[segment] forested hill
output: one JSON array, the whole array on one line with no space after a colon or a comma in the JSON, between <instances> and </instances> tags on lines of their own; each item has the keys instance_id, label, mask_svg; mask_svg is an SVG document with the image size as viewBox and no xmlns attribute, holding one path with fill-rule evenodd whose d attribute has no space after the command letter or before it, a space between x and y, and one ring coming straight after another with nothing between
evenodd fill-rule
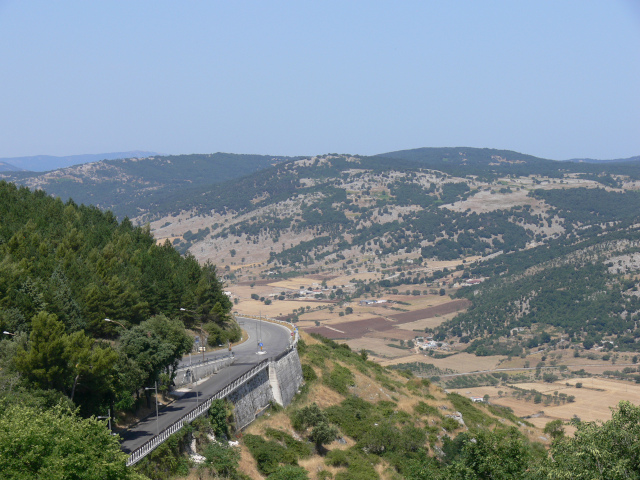
<instances>
[{"instance_id":1,"label":"forested hill","mask_svg":"<svg viewBox=\"0 0 640 480\"><path fill-rule=\"evenodd\" d=\"M119 223L112 213L48 197L43 191L32 192L0 181L0 253L2 260L0 264L0 326L8 331L28 331L31 317L43 310L56 314L70 332L82 329L96 336L109 335L115 328L102 320L107 316L129 324L137 324L154 314L174 315L181 307L202 303L208 293L216 292L207 302L219 302L225 307L230 306L227 297L222 293L210 267L201 268L192 257L183 258L170 246L157 246L148 229L134 226L127 220ZM206 292L204 286L207 282L211 292Z\"/></svg>"},{"instance_id":2,"label":"forested hill","mask_svg":"<svg viewBox=\"0 0 640 480\"><path fill-rule=\"evenodd\" d=\"M372 157L330 154L311 158L262 155L242 155L223 153L164 156L158 155L145 157L103 161L66 168L44 173L5 171L0 173L0 178L35 189L39 188L66 201L71 198L78 204L89 204L113 211L118 218L142 218L146 220L193 210L200 212L248 209L252 206L250 201L266 193L268 202L296 193L303 186L297 183L297 178L302 176L337 180L344 172L354 168L364 168L376 172L433 170L462 178L493 181L501 177L538 175L556 179L570 173L614 185L611 175L622 175L634 179L640 179L640 162L631 159L599 163L554 161L506 150L462 147L448 148L423 148L384 153ZM333 162L317 162L313 159L331 157ZM357 162L339 161L341 159L358 159Z\"/></svg>"},{"instance_id":3,"label":"forested hill","mask_svg":"<svg viewBox=\"0 0 640 480\"><path fill-rule=\"evenodd\" d=\"M112 210L118 218L128 217L133 218L145 213L155 213L157 209L167 205L176 194L190 198L199 194L198 188L203 185L212 185L249 174L268 167L288 159L289 158L265 155L240 155L221 153L166 156L155 156L102 161L60 169L46 173L1 171L0 178L26 186L45 190L50 194L60 197L65 201L71 198L78 204L94 205L104 210Z\"/></svg>"},{"instance_id":4,"label":"forested hill","mask_svg":"<svg viewBox=\"0 0 640 480\"><path fill-rule=\"evenodd\" d=\"M503 150L484 148L452 147L444 148L421 148L390 152L378 155L379 157L405 160L413 162L424 168L435 169L456 176L465 176L472 175L476 176L481 180L492 180L507 175L525 176L530 175L539 175L558 178L567 173L601 174L604 168L610 174L632 175L635 179L640 178L640 166L639 157L609 161L591 160L587 159L572 161L556 161L537 157L508 150Z\"/></svg>"},{"instance_id":5,"label":"forested hill","mask_svg":"<svg viewBox=\"0 0 640 480\"><path fill-rule=\"evenodd\" d=\"M132 407L134 393L157 380L161 386L172 379L162 379L161 374L191 348L191 340L181 320L189 320L180 313L180 307L192 310L205 327L214 332L236 327L228 315L231 304L215 274L215 267L209 264L202 266L191 256L182 257L171 245L158 246L147 228L137 227L127 220L118 222L112 213L51 198L43 191L34 191L1 181L0 186L0 329L9 333L15 341L0 343L0 401L21 402L40 397L45 404L60 395L73 401L86 413L104 412L111 404L123 410ZM95 339L119 339L116 349L109 344L95 343Z\"/></svg>"}]
</instances>

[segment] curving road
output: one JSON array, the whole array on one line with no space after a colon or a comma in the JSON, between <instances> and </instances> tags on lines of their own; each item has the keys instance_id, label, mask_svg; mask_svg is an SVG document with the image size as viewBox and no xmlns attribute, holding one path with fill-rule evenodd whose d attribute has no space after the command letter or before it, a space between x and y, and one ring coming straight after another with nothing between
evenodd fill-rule
<instances>
[{"instance_id":1,"label":"curving road","mask_svg":"<svg viewBox=\"0 0 640 480\"><path fill-rule=\"evenodd\" d=\"M276 356L288 348L291 342L290 330L281 325L242 317L236 317L243 329L249 334L249 339L245 342L232 348L235 358L234 364L220 370L218 374L212 376L202 381L189 392L160 411L156 421L156 415L152 415L121 434L121 447L124 452L129 453L142 445L156 435L156 431L161 431L174 423L197 406L197 401L201 403L249 370L258 363L268 358ZM221 351L205 354L206 358L221 357ZM264 354L257 354L260 348L257 344L262 339ZM189 360L188 356L181 364L188 365Z\"/></svg>"}]
</instances>

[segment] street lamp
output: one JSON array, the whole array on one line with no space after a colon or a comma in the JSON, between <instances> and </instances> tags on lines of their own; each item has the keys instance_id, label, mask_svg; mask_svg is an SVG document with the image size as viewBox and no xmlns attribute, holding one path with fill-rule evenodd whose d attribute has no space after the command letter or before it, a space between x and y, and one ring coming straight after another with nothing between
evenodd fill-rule
<instances>
[{"instance_id":1,"label":"street lamp","mask_svg":"<svg viewBox=\"0 0 640 480\"><path fill-rule=\"evenodd\" d=\"M8 335L14 336L17 334L9 332L8 331L4 331L1 333Z\"/></svg>"},{"instance_id":2,"label":"street lamp","mask_svg":"<svg viewBox=\"0 0 640 480\"><path fill-rule=\"evenodd\" d=\"M117 321L109 319L110 318L105 318L104 321L112 323L114 323L120 326L124 329L126 330L126 327L121 323Z\"/></svg>"},{"instance_id":3,"label":"street lamp","mask_svg":"<svg viewBox=\"0 0 640 480\"><path fill-rule=\"evenodd\" d=\"M98 416L95 418L100 419L108 419L108 427L111 435L112 433L113 435L111 424L111 420L110 407L108 410L108 416Z\"/></svg>"},{"instance_id":4,"label":"street lamp","mask_svg":"<svg viewBox=\"0 0 640 480\"><path fill-rule=\"evenodd\" d=\"M157 388L157 381L156 381L153 388L149 387L145 387L145 391L148 390L155 390L155 394L156 412L156 425L157 435L159 435L159 424L158 409Z\"/></svg>"}]
</instances>

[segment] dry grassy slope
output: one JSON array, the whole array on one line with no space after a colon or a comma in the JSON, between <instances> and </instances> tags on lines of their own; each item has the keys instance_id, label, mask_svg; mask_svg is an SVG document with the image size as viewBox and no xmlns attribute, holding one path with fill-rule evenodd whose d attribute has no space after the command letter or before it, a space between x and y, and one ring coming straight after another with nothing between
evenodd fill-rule
<instances>
[{"instance_id":1,"label":"dry grassy slope","mask_svg":"<svg viewBox=\"0 0 640 480\"><path fill-rule=\"evenodd\" d=\"M500 179L494 182L484 182L471 178L460 178L439 174L421 173L414 176L401 172L377 174L363 170L347 171L348 175L336 178L334 184L339 189L344 189L349 199L360 208L370 208L375 211L370 220L362 222L359 215L345 210L348 219L355 225L366 227L374 223L382 224L396 220L402 215L422 209L417 205L399 206L389 202L387 213L381 213L375 203L390 197L389 185L396 181L403 181L424 186L433 184L440 188L447 183L467 183L475 192L467 200L440 206L453 211L483 213L520 206L529 206L533 215L540 215L545 220L539 224L520 224L535 233L550 237L563 233L563 228L556 219L548 218L548 206L543 202L526 196L532 189L548 189L603 186L589 180L567 177L563 181L535 176ZM240 279L257 275L273 268L266 264L271 252L277 253L325 234L321 227L295 232L290 229L284 229L275 237L265 230L257 237L242 234L213 238L216 234L242 222L260 222L265 215L274 215L279 218L301 219L301 208L303 204L312 205L322 199L322 195L314 192L307 194L298 194L293 198L267 204L249 213L238 213L230 211L224 213L214 212L210 215L196 215L187 211L175 216L161 218L151 223L151 228L159 241L179 241L186 231L196 232L201 229L210 228L210 235L194 242L189 250L200 262L211 261L222 269L229 268ZM360 252L360 244L341 251L346 261L353 260L359 264L368 256ZM324 258L316 265L310 263L308 268L324 268ZM310 185L316 180L300 178L301 184ZM411 255L400 252L402 257L415 257L415 250ZM381 260L389 263L395 259L391 258ZM350 241L350 235L345 235L345 240Z\"/></svg>"},{"instance_id":2,"label":"dry grassy slope","mask_svg":"<svg viewBox=\"0 0 640 480\"><path fill-rule=\"evenodd\" d=\"M374 367L363 373L351 363L339 360L333 355L325 360L325 368L321 367L314 363L313 355L303 354L301 360L303 364L311 365L319 379L311 382L307 391L297 397L292 405L283 411L265 414L248 427L243 433L264 436L267 429L281 430L298 439L303 439L305 435L294 431L289 417L293 411L307 406L315 402L321 409L340 404L347 397L328 387L323 380L335 364L349 368L354 373L355 379L354 385L349 387L348 395L355 395L371 403L375 404L383 400L395 402L397 411L402 411L411 415L415 426L421 428L428 426L440 426L442 419L434 415L421 415L415 412L416 405L423 402L438 409L443 415L454 414L457 410L445 391L434 385L426 385L416 378L407 378L392 370L382 369L381 373L374 373ZM323 456L315 454L298 462L309 472L310 479L315 480L319 471L328 470L334 475L346 468L327 466ZM242 452L240 470L253 479L265 479L258 470L256 462L245 445L241 444ZM490 418L494 425L515 425L511 420L494 415L485 404L473 404L477 411ZM392 468L382 460L375 468L381 479L388 480L398 478ZM522 424L517 426L531 441L540 441L541 431L533 427ZM355 440L344 435L345 444L337 440L325 447L330 451L336 449L348 449L356 444ZM320 345L323 343L302 332L302 338L308 346ZM434 454L433 446L442 446L441 436L447 432L439 428L438 439L434 444L430 444L429 451ZM453 436L468 429L462 426L453 432Z\"/></svg>"}]
</instances>

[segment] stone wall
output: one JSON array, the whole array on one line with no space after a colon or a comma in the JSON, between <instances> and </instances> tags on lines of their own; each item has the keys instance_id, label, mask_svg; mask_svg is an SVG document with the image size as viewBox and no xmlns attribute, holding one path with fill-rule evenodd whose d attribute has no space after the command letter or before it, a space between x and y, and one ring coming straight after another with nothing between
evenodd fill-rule
<instances>
[{"instance_id":1,"label":"stone wall","mask_svg":"<svg viewBox=\"0 0 640 480\"><path fill-rule=\"evenodd\" d=\"M296 348L280 358L271 362L268 368L262 371L229 394L226 398L235 406L234 414L237 430L242 429L252 422L272 401L285 406L289 405L303 381L301 364Z\"/></svg>"},{"instance_id":2,"label":"stone wall","mask_svg":"<svg viewBox=\"0 0 640 480\"><path fill-rule=\"evenodd\" d=\"M226 397L234 406L234 413L236 429L240 430L252 422L258 415L263 410L274 400L273 394L270 387L268 369L265 369L239 387Z\"/></svg>"},{"instance_id":3,"label":"stone wall","mask_svg":"<svg viewBox=\"0 0 640 480\"><path fill-rule=\"evenodd\" d=\"M276 375L278 382L283 406L289 405L298 391L303 382L303 378L301 365L297 350L294 348L291 352L279 360L274 362L275 366Z\"/></svg>"}]
</instances>

